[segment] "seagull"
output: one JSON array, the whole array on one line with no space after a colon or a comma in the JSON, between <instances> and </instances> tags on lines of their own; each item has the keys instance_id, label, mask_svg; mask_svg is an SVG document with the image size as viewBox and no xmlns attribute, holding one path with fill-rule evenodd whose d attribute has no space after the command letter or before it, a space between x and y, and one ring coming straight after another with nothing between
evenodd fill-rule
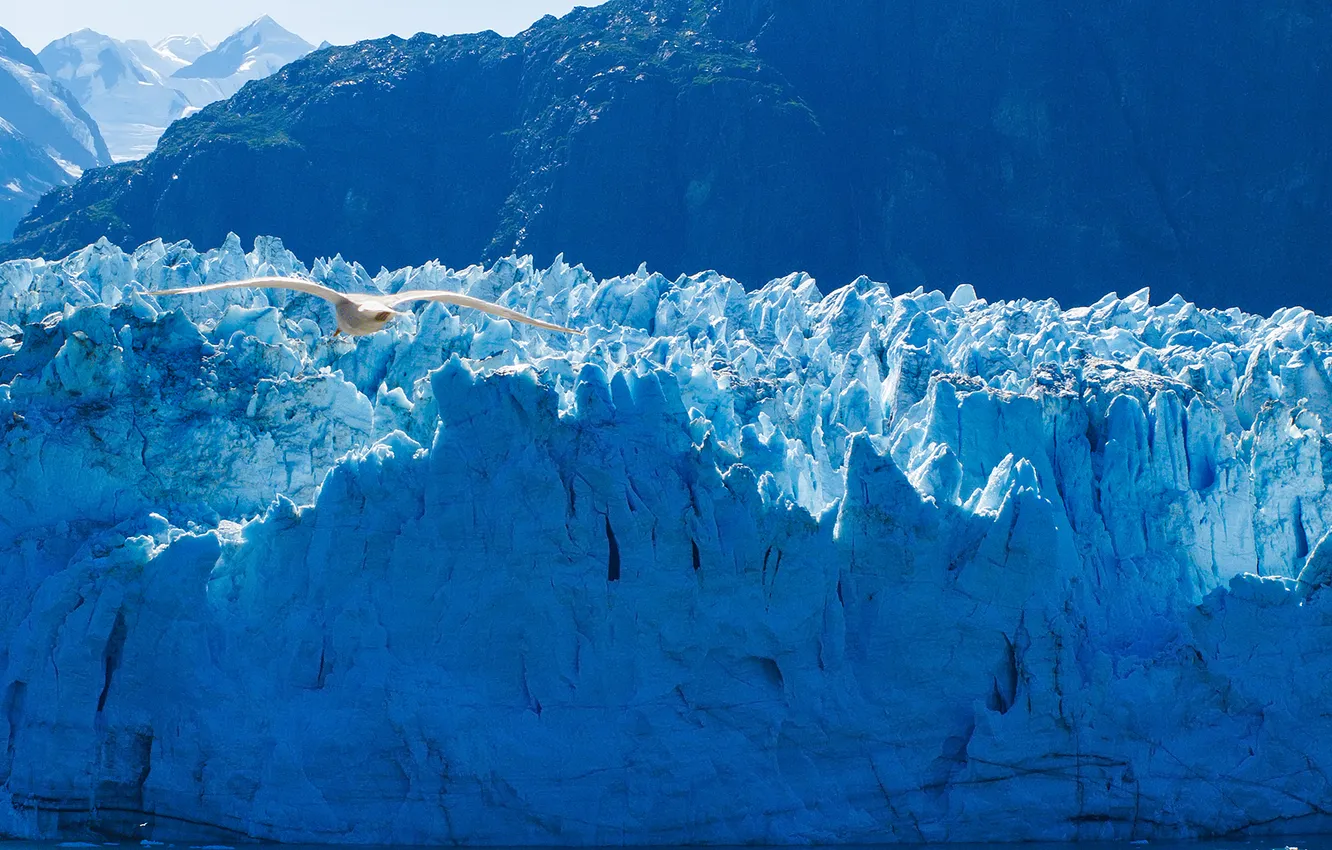
<instances>
[{"instance_id":1,"label":"seagull","mask_svg":"<svg viewBox=\"0 0 1332 850\"><path fill-rule=\"evenodd\" d=\"M335 335L363 336L379 331L393 318L407 314L393 308L412 301L435 301L476 309L499 317L553 331L582 335L580 331L535 319L496 304L451 291L429 290L409 290L391 294L369 293L343 293L304 279L284 277L262 277L252 279L165 290L145 291L143 295L160 296L184 295L237 288L273 288L294 290L314 295L327 301L334 306L337 324Z\"/></svg>"}]
</instances>

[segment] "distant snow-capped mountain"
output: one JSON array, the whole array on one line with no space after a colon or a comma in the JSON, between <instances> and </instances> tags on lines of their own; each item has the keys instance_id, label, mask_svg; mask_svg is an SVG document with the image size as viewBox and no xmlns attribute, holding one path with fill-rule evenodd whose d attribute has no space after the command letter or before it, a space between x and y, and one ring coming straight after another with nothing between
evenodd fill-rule
<instances>
[{"instance_id":1,"label":"distant snow-capped mountain","mask_svg":"<svg viewBox=\"0 0 1332 850\"><path fill-rule=\"evenodd\" d=\"M95 122L66 87L46 74L38 58L5 29L0 28L0 241L8 241L17 223L41 195L53 187L73 182L85 169L111 163L111 156Z\"/></svg>"},{"instance_id":2,"label":"distant snow-capped mountain","mask_svg":"<svg viewBox=\"0 0 1332 850\"><path fill-rule=\"evenodd\" d=\"M238 30L214 48L198 36L172 36L154 45L142 40L122 41L85 29L55 41L42 50L39 61L49 74L65 84L100 125L114 160L139 159L151 152L168 125L214 101L231 96L248 81L269 75L283 65L310 52L312 46L265 16Z\"/></svg>"},{"instance_id":3,"label":"distant snow-capped mountain","mask_svg":"<svg viewBox=\"0 0 1332 850\"><path fill-rule=\"evenodd\" d=\"M170 36L153 47L158 52L176 59L184 66L190 64L206 53L214 49L214 45L210 44L199 35L195 34L190 36L180 35Z\"/></svg>"},{"instance_id":4,"label":"distant snow-capped mountain","mask_svg":"<svg viewBox=\"0 0 1332 850\"><path fill-rule=\"evenodd\" d=\"M176 80L206 79L217 82L225 91L226 97L234 93L246 82L268 76L288 63L313 51L314 46L279 25L270 16L263 16L225 39L217 47L198 57L192 64L175 72L173 76Z\"/></svg>"},{"instance_id":5,"label":"distant snow-capped mountain","mask_svg":"<svg viewBox=\"0 0 1332 850\"><path fill-rule=\"evenodd\" d=\"M147 52L87 28L50 43L39 55L42 66L54 77L64 83L97 122L115 160L140 158L151 152L162 132L191 106L191 101L180 91L166 83L171 70L165 58L143 43ZM146 52L158 57L157 69L144 62L142 55Z\"/></svg>"},{"instance_id":6,"label":"distant snow-capped mountain","mask_svg":"<svg viewBox=\"0 0 1332 850\"><path fill-rule=\"evenodd\" d=\"M164 77L169 77L177 71L187 66L199 55L212 48L198 36L172 36L154 45L140 39L124 40L123 45L132 52L138 60Z\"/></svg>"}]
</instances>

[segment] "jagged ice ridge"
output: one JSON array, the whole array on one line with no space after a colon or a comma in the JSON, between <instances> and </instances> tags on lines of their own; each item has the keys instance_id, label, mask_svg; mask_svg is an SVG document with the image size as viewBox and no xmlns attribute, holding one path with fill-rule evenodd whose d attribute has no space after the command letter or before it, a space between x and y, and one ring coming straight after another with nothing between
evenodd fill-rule
<instances>
[{"instance_id":1,"label":"jagged ice ridge","mask_svg":"<svg viewBox=\"0 0 1332 850\"><path fill-rule=\"evenodd\" d=\"M339 258L305 267L271 238L246 253L234 237L216 252L151 242L129 255L103 241L63 260L0 264L0 749L1 830L33 838L99 830L156 837L240 834L283 841L533 843L873 841L1123 838L1327 828L1332 738L1332 570L1327 319L1293 308L1267 318L1133 295L1065 311L1053 302L985 303L971 290L898 294L863 278L826 296L799 274L752 292L712 272L672 281L647 272L603 281L561 259L544 271L522 258L456 271L433 264L374 275ZM433 303L371 338L337 340L327 306L301 293L225 291L157 305L140 291L295 272L339 289L453 288L588 332L575 340Z\"/></svg>"}]
</instances>

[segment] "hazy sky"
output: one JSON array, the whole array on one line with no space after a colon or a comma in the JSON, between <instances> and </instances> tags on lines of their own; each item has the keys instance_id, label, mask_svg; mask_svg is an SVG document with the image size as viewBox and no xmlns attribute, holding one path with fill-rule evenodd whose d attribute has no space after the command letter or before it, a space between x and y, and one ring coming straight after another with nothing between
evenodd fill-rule
<instances>
[{"instance_id":1,"label":"hazy sky","mask_svg":"<svg viewBox=\"0 0 1332 850\"><path fill-rule=\"evenodd\" d=\"M212 44L264 13L313 44L326 40L338 44L393 34L407 37L421 31L446 34L492 29L507 36L520 31L545 14L563 15L578 5L599 5L600 0L220 0L6 0L0 23L35 53L55 38L86 27L119 39L142 38L154 42L172 34L200 34Z\"/></svg>"}]
</instances>

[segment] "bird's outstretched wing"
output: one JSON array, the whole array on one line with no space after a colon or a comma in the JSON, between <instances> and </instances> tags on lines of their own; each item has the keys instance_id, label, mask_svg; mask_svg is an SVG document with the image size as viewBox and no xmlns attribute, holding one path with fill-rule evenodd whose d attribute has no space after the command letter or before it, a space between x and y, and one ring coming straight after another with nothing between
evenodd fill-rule
<instances>
[{"instance_id":1,"label":"bird's outstretched wing","mask_svg":"<svg viewBox=\"0 0 1332 850\"><path fill-rule=\"evenodd\" d=\"M393 307L412 301L436 301L476 309L499 317L553 331L581 335L581 331L539 320L493 303L451 291L407 290L395 294L382 296L379 300Z\"/></svg>"},{"instance_id":2,"label":"bird's outstretched wing","mask_svg":"<svg viewBox=\"0 0 1332 850\"><path fill-rule=\"evenodd\" d=\"M246 288L276 288L300 291L317 296L335 305L352 300L344 294L311 281L296 278L280 277L261 277L253 279L195 286L177 289L144 291L144 295L158 296L167 295L185 295L220 290Z\"/></svg>"}]
</instances>

